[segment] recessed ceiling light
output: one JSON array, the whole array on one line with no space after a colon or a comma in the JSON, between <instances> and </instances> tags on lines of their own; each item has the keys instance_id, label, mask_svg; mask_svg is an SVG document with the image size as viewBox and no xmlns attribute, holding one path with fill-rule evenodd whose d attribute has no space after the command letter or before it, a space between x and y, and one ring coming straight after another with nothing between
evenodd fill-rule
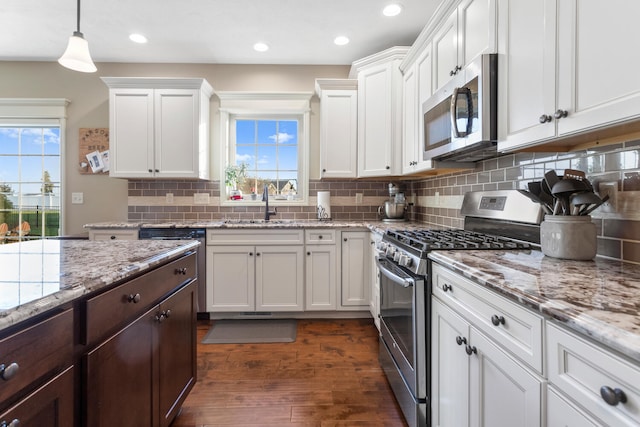
<instances>
[{"instance_id":1,"label":"recessed ceiling light","mask_svg":"<svg viewBox=\"0 0 640 427\"><path fill-rule=\"evenodd\" d=\"M401 5L396 3L394 3L387 5L383 10L383 14L386 16L391 17L399 15L402 11L402 7Z\"/></svg>"},{"instance_id":2,"label":"recessed ceiling light","mask_svg":"<svg viewBox=\"0 0 640 427\"><path fill-rule=\"evenodd\" d=\"M134 33L129 36L130 40L136 43L138 43L142 44L147 43L148 40L147 39L144 35Z\"/></svg>"},{"instance_id":3,"label":"recessed ceiling light","mask_svg":"<svg viewBox=\"0 0 640 427\"><path fill-rule=\"evenodd\" d=\"M259 42L255 44L254 43L253 49L259 52L264 52L268 50L269 50L269 46L265 43Z\"/></svg>"},{"instance_id":4,"label":"recessed ceiling light","mask_svg":"<svg viewBox=\"0 0 640 427\"><path fill-rule=\"evenodd\" d=\"M350 41L348 37L344 36L339 36L334 39L334 44L341 46L344 45L348 44Z\"/></svg>"}]
</instances>

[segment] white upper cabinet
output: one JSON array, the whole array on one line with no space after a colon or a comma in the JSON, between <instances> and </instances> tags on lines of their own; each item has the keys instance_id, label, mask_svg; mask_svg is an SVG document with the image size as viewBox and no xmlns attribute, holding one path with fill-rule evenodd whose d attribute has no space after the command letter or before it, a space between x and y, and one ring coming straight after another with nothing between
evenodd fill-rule
<instances>
[{"instance_id":1,"label":"white upper cabinet","mask_svg":"<svg viewBox=\"0 0 640 427\"><path fill-rule=\"evenodd\" d=\"M499 151L509 151L580 134L622 123L640 117L640 82L631 71L640 67L640 57L631 54L637 35L635 30L636 18L640 12L640 2L617 0L605 3L592 0L548 0L533 2L525 0L499 0L499 81L499 112L500 140L498 146Z\"/></svg>"},{"instance_id":2,"label":"white upper cabinet","mask_svg":"<svg viewBox=\"0 0 640 427\"><path fill-rule=\"evenodd\" d=\"M402 137L402 75L399 68L399 64L407 51L408 47L394 47L364 59L354 62L351 73L358 76L358 177L378 177L398 175L401 173Z\"/></svg>"},{"instance_id":3,"label":"white upper cabinet","mask_svg":"<svg viewBox=\"0 0 640 427\"><path fill-rule=\"evenodd\" d=\"M445 19L433 38L434 74L433 78L435 91L441 87L481 53L496 53L496 7L495 0L463 0L453 12Z\"/></svg>"},{"instance_id":4,"label":"white upper cabinet","mask_svg":"<svg viewBox=\"0 0 640 427\"><path fill-rule=\"evenodd\" d=\"M320 168L321 178L355 178L357 174L357 128L358 124L357 107L357 79L317 79L316 84L316 91L320 99Z\"/></svg>"},{"instance_id":5,"label":"white upper cabinet","mask_svg":"<svg viewBox=\"0 0 640 427\"><path fill-rule=\"evenodd\" d=\"M214 89L204 79L156 78L116 78L106 77L102 79L109 88L110 130L110 176L121 178L190 178L209 179L209 101Z\"/></svg>"}]
</instances>

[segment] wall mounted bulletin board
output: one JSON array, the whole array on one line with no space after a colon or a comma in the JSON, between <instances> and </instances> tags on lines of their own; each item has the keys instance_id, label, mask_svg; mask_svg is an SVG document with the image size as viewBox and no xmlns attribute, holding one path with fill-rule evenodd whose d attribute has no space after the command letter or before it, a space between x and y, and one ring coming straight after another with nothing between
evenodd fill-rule
<instances>
[{"instance_id":1,"label":"wall mounted bulletin board","mask_svg":"<svg viewBox=\"0 0 640 427\"><path fill-rule=\"evenodd\" d=\"M80 174L108 174L109 168L109 128L79 128L79 170Z\"/></svg>"}]
</instances>

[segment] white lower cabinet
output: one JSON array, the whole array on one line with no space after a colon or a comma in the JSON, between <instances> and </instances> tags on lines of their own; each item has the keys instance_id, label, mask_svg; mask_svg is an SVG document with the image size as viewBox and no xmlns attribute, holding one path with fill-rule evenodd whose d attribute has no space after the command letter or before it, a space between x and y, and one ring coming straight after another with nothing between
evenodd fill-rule
<instances>
[{"instance_id":1,"label":"white lower cabinet","mask_svg":"<svg viewBox=\"0 0 640 427\"><path fill-rule=\"evenodd\" d=\"M549 389L548 397L551 402L548 415L550 427L558 425L567 426L603 425L612 426L640 426L640 368L608 350L554 324L547 323L547 357L549 369L549 381L553 387ZM570 408L572 413L566 414L564 408Z\"/></svg>"},{"instance_id":2,"label":"white lower cabinet","mask_svg":"<svg viewBox=\"0 0 640 427\"><path fill-rule=\"evenodd\" d=\"M380 280L378 268L376 264L377 248L376 249L377 243L381 241L382 235L376 232L370 232L370 274L369 283L371 284L370 295L370 312L374 320L375 325L380 331L380 320L379 316L380 312Z\"/></svg>"},{"instance_id":3,"label":"white lower cabinet","mask_svg":"<svg viewBox=\"0 0 640 427\"><path fill-rule=\"evenodd\" d=\"M207 312L282 311L304 311L304 249L301 230L282 234L249 230L234 231L229 230L219 233L209 230L207 237ZM261 245L246 245L249 241L265 243ZM276 242L284 243L298 241L298 245L286 244L276 244Z\"/></svg>"},{"instance_id":4,"label":"white lower cabinet","mask_svg":"<svg viewBox=\"0 0 640 427\"><path fill-rule=\"evenodd\" d=\"M369 249L369 231L343 231L341 234L342 241L341 248L341 294L340 303L338 309L353 310L369 310L370 303L369 298L370 287L369 282L369 264L370 260Z\"/></svg>"},{"instance_id":5,"label":"white lower cabinet","mask_svg":"<svg viewBox=\"0 0 640 427\"><path fill-rule=\"evenodd\" d=\"M520 364L489 338L483 335L466 320L434 297L433 303L432 324L432 426L459 426L510 427L515 426L532 427L541 425L542 396L544 380Z\"/></svg>"},{"instance_id":6,"label":"white lower cabinet","mask_svg":"<svg viewBox=\"0 0 640 427\"><path fill-rule=\"evenodd\" d=\"M311 229L305 231L305 249L306 253L305 262L305 294L305 310L312 311L336 310L337 304L337 292L339 280L337 241L340 235L340 231L328 229Z\"/></svg>"}]
</instances>

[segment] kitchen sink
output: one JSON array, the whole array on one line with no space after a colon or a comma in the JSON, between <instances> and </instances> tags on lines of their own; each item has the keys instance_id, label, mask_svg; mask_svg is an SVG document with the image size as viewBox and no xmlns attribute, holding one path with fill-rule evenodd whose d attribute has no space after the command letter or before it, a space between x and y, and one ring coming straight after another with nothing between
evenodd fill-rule
<instances>
[{"instance_id":1,"label":"kitchen sink","mask_svg":"<svg viewBox=\"0 0 640 427\"><path fill-rule=\"evenodd\" d=\"M267 221L263 219L227 219L222 222L225 224L236 224L240 225L261 224L267 225L270 224L290 224L296 222L293 220L271 220Z\"/></svg>"}]
</instances>

